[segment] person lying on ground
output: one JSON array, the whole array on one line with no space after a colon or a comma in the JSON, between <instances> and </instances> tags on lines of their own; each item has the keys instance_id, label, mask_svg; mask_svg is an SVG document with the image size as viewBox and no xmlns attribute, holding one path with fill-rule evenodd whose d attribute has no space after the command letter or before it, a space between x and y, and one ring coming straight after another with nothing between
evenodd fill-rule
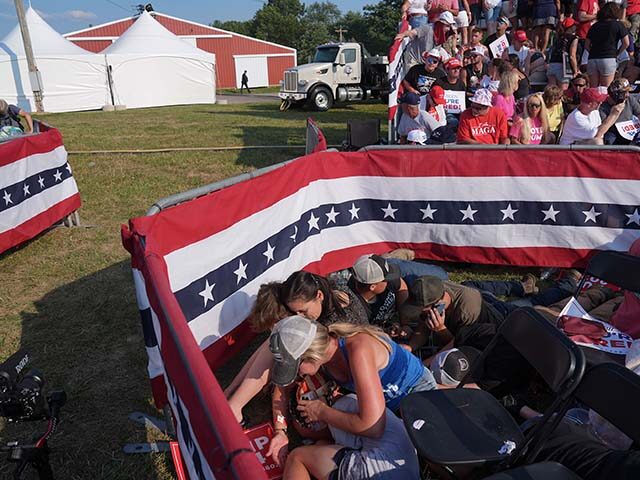
<instances>
[{"instance_id":1,"label":"person lying on ground","mask_svg":"<svg viewBox=\"0 0 640 480\"><path fill-rule=\"evenodd\" d=\"M284 283L273 283L261 285L256 302L250 317L250 321L257 332L269 332L278 321L295 312L322 323L328 324L337 322L367 323L367 312L357 297L349 288L338 286L334 289L325 277L303 271L293 273ZM273 359L266 340L253 354L225 391L230 406L238 422L242 422L242 408L269 383L273 363Z\"/></svg>"},{"instance_id":2,"label":"person lying on ground","mask_svg":"<svg viewBox=\"0 0 640 480\"><path fill-rule=\"evenodd\" d=\"M273 418L284 419L287 414L288 396L290 392L285 389L300 375L314 375L321 370L343 388L358 395L358 413L345 413L331 407L319 400L299 400L297 408L303 418L310 422L321 422L349 433L354 433L370 438L382 438L385 430L385 407L396 410L404 397L412 392L436 389L436 384L432 374L417 358L394 342L380 329L370 326L337 323L326 326L299 316L293 316L280 321L275 327L270 338L270 349L274 357L272 380L277 385L272 400ZM286 456L288 440L285 422L281 422L282 428L277 424L268 454L281 463Z\"/></svg>"},{"instance_id":3,"label":"person lying on ground","mask_svg":"<svg viewBox=\"0 0 640 480\"><path fill-rule=\"evenodd\" d=\"M419 478L419 465L416 453L402 421L387 407L384 413L384 430L379 439L346 431L333 426L329 426L333 443L329 444L318 443L312 445L295 448L288 456L284 471L284 479L319 479L341 478L355 480L375 478L381 480L402 480ZM340 398L333 404L333 408L346 414L357 415L360 407L357 397L351 393Z\"/></svg>"},{"instance_id":4,"label":"person lying on ground","mask_svg":"<svg viewBox=\"0 0 640 480\"><path fill-rule=\"evenodd\" d=\"M0 127L16 127L28 134L33 133L33 120L30 114L19 107L15 105L9 104L4 100L0 98ZM21 122L19 117L23 117L28 125L26 131Z\"/></svg>"}]
</instances>

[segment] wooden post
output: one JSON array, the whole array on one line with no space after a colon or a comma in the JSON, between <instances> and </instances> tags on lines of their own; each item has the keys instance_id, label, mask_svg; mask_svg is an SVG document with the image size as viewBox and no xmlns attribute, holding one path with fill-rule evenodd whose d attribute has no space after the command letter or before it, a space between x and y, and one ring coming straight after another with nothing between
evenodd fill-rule
<instances>
[{"instance_id":1,"label":"wooden post","mask_svg":"<svg viewBox=\"0 0 640 480\"><path fill-rule=\"evenodd\" d=\"M26 21L23 0L14 0L17 15L21 31L25 53L27 60L31 85L32 85L35 103L37 112L44 112L43 103L42 87L40 83L40 75L35 60L30 35Z\"/></svg>"}]
</instances>

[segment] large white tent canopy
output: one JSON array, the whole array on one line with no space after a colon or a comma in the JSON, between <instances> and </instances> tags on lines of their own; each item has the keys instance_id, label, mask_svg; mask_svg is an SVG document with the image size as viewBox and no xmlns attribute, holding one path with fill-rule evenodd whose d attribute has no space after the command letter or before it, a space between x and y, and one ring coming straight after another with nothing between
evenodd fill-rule
<instances>
[{"instance_id":1,"label":"large white tent canopy","mask_svg":"<svg viewBox=\"0 0 640 480\"><path fill-rule=\"evenodd\" d=\"M115 103L124 105L128 108L136 108L169 105L204 103L215 103L215 55L197 48L173 34L153 18L149 12L144 12L113 44L103 51L110 69L113 92Z\"/></svg>"},{"instance_id":2,"label":"large white tent canopy","mask_svg":"<svg viewBox=\"0 0 640 480\"><path fill-rule=\"evenodd\" d=\"M44 98L43 102L45 111L52 112L61 112L100 109L109 99L105 62L103 56L90 53L68 41L46 23L31 6L26 12L26 21L29 29L35 60L41 75ZM35 111L35 101L20 29L17 25L0 43L0 97L11 104L15 104L27 111Z\"/></svg>"}]
</instances>

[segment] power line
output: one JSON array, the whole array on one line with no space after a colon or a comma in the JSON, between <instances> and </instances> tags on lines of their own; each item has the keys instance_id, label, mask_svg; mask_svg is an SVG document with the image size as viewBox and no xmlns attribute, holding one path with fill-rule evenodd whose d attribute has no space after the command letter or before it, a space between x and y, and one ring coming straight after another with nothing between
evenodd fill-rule
<instances>
[{"instance_id":1,"label":"power line","mask_svg":"<svg viewBox=\"0 0 640 480\"><path fill-rule=\"evenodd\" d=\"M128 12L129 13L131 13L132 9L127 8L111 0L104 0L107 2L119 8Z\"/></svg>"}]
</instances>

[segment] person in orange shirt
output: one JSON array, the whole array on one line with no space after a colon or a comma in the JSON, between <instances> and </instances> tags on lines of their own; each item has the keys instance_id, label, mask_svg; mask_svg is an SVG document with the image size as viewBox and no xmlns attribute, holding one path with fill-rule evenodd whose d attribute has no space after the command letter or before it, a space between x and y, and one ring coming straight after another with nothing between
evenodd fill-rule
<instances>
[{"instance_id":1,"label":"person in orange shirt","mask_svg":"<svg viewBox=\"0 0 640 480\"><path fill-rule=\"evenodd\" d=\"M599 8L598 0L580 0L578 4L577 13L577 17L579 24L576 33L579 38L586 39L589 30L591 26L595 22Z\"/></svg>"},{"instance_id":2,"label":"person in orange shirt","mask_svg":"<svg viewBox=\"0 0 640 480\"><path fill-rule=\"evenodd\" d=\"M492 95L490 91L486 89L479 89L469 101L471 106L461 114L459 125L457 132L457 143L464 144L510 144L507 121L505 114L499 109L492 107Z\"/></svg>"}]
</instances>

